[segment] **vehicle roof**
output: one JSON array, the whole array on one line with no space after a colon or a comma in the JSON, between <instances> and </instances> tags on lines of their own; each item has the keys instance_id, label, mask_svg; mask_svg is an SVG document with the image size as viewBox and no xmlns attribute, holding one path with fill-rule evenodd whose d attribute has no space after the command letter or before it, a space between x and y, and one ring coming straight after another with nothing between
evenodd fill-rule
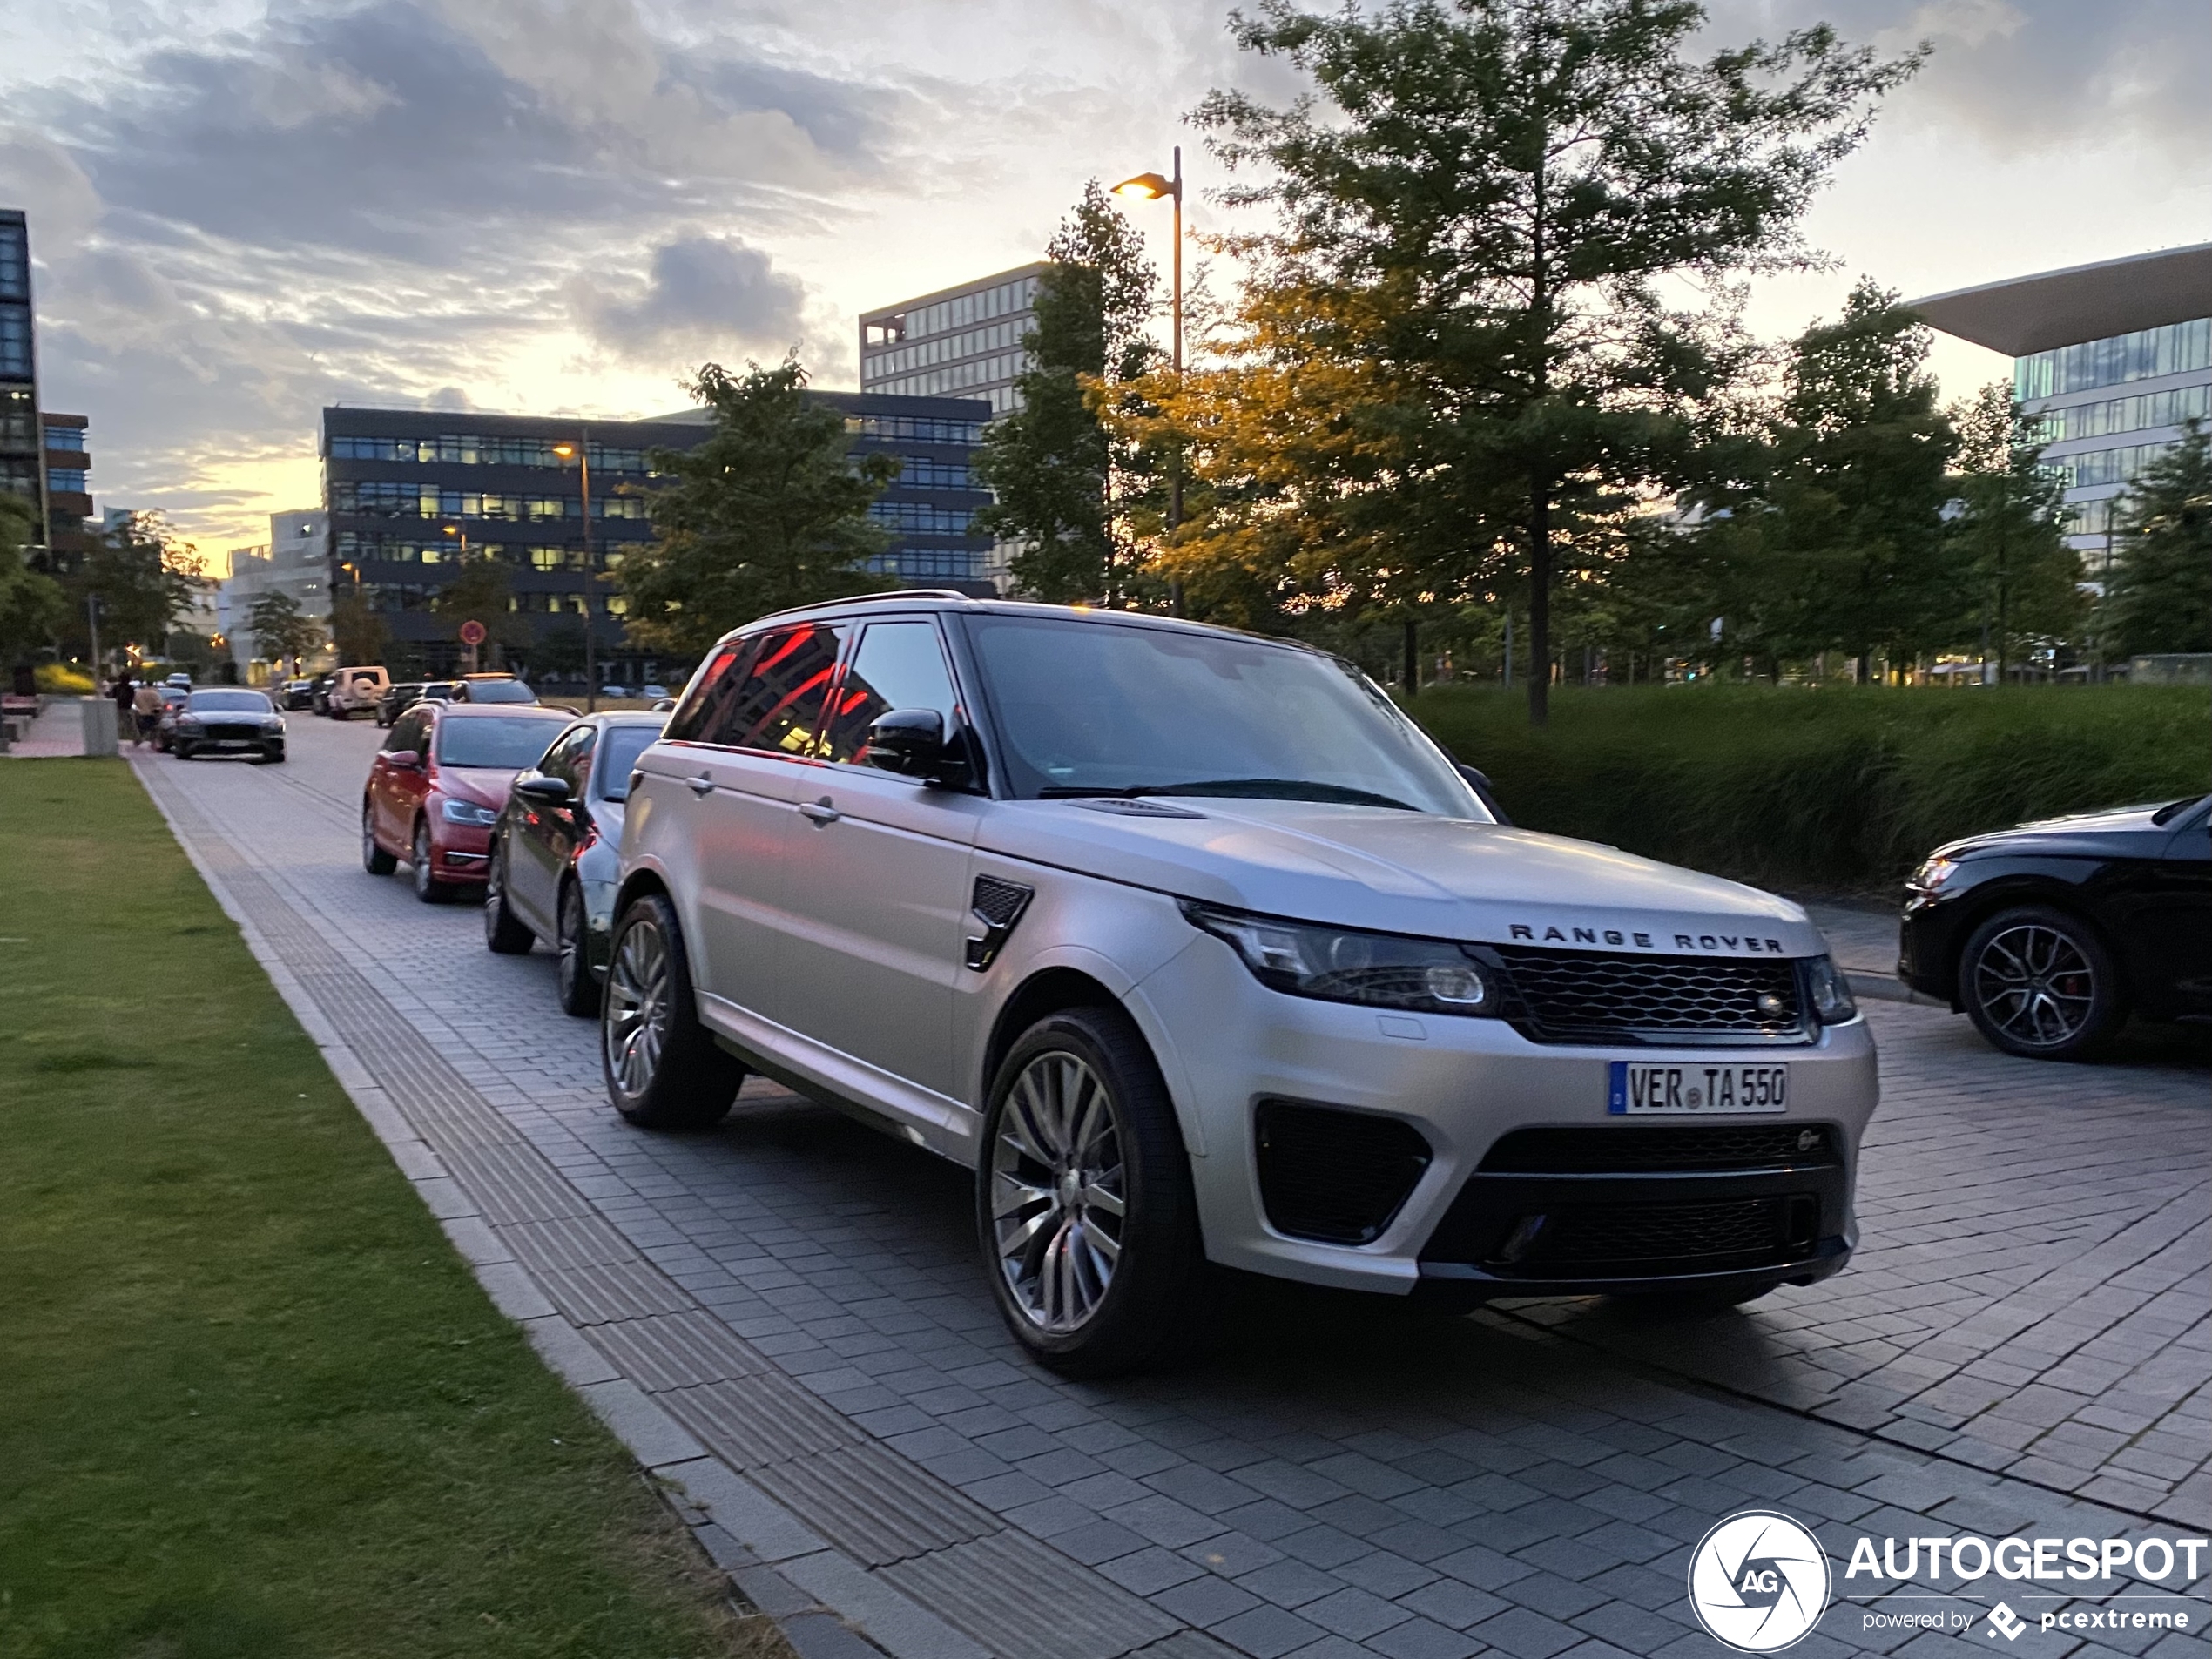
<instances>
[{"instance_id":1,"label":"vehicle roof","mask_svg":"<svg viewBox=\"0 0 2212 1659\"><path fill-rule=\"evenodd\" d=\"M1301 641L1149 612L1123 610L1084 604L1067 605L995 598L980 598L950 590L924 589L859 595L771 613L727 632L717 644L768 625L840 615L880 606L917 611L1031 617L1060 620L1075 619L1103 625L1138 626L1208 636L1226 636L1329 656L1332 654Z\"/></svg>"},{"instance_id":2,"label":"vehicle roof","mask_svg":"<svg viewBox=\"0 0 2212 1659\"><path fill-rule=\"evenodd\" d=\"M577 718L565 710L536 704L507 704L477 705L427 702L417 705L431 711L435 720L500 718L511 718L522 715L542 715L566 723Z\"/></svg>"},{"instance_id":3,"label":"vehicle roof","mask_svg":"<svg viewBox=\"0 0 2212 1659\"><path fill-rule=\"evenodd\" d=\"M633 710L596 711L576 718L582 721L595 722L604 726L618 725L664 725L670 717L667 711L658 712Z\"/></svg>"}]
</instances>

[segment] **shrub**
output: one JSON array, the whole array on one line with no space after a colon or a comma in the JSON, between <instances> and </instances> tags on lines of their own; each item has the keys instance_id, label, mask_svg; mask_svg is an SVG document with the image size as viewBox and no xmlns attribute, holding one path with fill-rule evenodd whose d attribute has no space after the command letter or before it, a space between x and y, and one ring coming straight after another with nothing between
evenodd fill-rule
<instances>
[{"instance_id":1,"label":"shrub","mask_svg":"<svg viewBox=\"0 0 2212 1659\"><path fill-rule=\"evenodd\" d=\"M1517 822L1764 884L1830 889L1866 889L1898 880L1934 845L1960 836L2060 813L2175 797L2206 790L2212 745L2212 699L2195 688L2125 686L1954 691L1765 688L1715 685L1564 690L1554 697L1549 728L1530 730L1522 697L1492 688L1435 687L1423 692L1408 711L1460 759L1484 769Z\"/></svg>"},{"instance_id":2,"label":"shrub","mask_svg":"<svg viewBox=\"0 0 2212 1659\"><path fill-rule=\"evenodd\" d=\"M61 664L48 663L37 664L34 671L34 683L37 692L47 695L91 695L97 687L90 676Z\"/></svg>"}]
</instances>

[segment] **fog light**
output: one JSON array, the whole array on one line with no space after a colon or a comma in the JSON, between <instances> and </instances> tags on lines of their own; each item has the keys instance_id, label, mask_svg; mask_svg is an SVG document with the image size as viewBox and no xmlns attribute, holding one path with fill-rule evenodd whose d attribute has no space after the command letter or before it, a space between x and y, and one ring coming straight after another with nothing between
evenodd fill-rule
<instances>
[{"instance_id":1,"label":"fog light","mask_svg":"<svg viewBox=\"0 0 2212 1659\"><path fill-rule=\"evenodd\" d=\"M1487 1000L1488 989L1482 974L1472 966L1439 965L1428 967L1424 980L1429 995L1455 1008L1472 1010L1482 1007Z\"/></svg>"}]
</instances>

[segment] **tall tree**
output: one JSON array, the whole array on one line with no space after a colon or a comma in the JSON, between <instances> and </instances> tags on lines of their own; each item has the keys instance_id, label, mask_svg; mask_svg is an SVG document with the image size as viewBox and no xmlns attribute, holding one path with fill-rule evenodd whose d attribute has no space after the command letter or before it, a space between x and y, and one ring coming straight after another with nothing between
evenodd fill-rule
<instances>
[{"instance_id":1,"label":"tall tree","mask_svg":"<svg viewBox=\"0 0 2212 1659\"><path fill-rule=\"evenodd\" d=\"M357 585L334 595L330 623L332 642L340 665L370 665L382 663L390 637L388 627Z\"/></svg>"},{"instance_id":2,"label":"tall tree","mask_svg":"<svg viewBox=\"0 0 2212 1659\"><path fill-rule=\"evenodd\" d=\"M37 529L36 510L21 496L0 491L0 664L27 660L32 652L49 643L66 612L67 599L59 583L29 566L27 550Z\"/></svg>"},{"instance_id":3,"label":"tall tree","mask_svg":"<svg viewBox=\"0 0 2212 1659\"><path fill-rule=\"evenodd\" d=\"M192 608L199 594L213 585L194 546L179 538L162 513L145 511L124 514L92 543L64 582L71 603L64 627L75 638L89 634L88 604L98 604L99 636L105 649L135 644L155 652L162 649L176 619Z\"/></svg>"},{"instance_id":4,"label":"tall tree","mask_svg":"<svg viewBox=\"0 0 2212 1659\"><path fill-rule=\"evenodd\" d=\"M1797 226L1817 186L1864 136L1874 99L1912 72L1918 55L1886 63L1843 46L1824 25L1694 58L1687 48L1705 17L1692 0L1404 0L1319 17L1265 0L1232 24L1240 45L1307 71L1322 95L1277 111L1238 92L1214 92L1197 112L1228 165L1263 171L1230 199L1277 211L1279 227L1244 245L1266 283L1373 293L1376 326L1334 348L1380 360L1413 391L1397 415L1432 520L1472 548L1494 542L1501 481L1509 481L1527 564L1532 658L1548 661L1557 508L1568 493L1618 495L1677 482L1693 471L1696 407L1744 361L1723 276L1809 264ZM1662 292L1705 283L1717 296L1702 310L1672 309ZM1547 675L1529 676L1531 721L1546 718Z\"/></svg>"},{"instance_id":5,"label":"tall tree","mask_svg":"<svg viewBox=\"0 0 2212 1659\"><path fill-rule=\"evenodd\" d=\"M2073 633L2085 614L2080 556L2067 541L2062 481L2040 462L2044 442L2020 409L2008 381L1987 385L1958 415L1960 469L1954 480L1959 510L1949 529L1958 548L1960 575L1973 597L1996 655L1999 684L2004 684L2018 648L2037 638L2061 637Z\"/></svg>"},{"instance_id":6,"label":"tall tree","mask_svg":"<svg viewBox=\"0 0 2212 1659\"><path fill-rule=\"evenodd\" d=\"M2122 547L2113 573L2101 631L2110 636L2109 654L2212 651L2212 436L2202 421L2190 421L2181 441L2138 475L2126 502Z\"/></svg>"},{"instance_id":7,"label":"tall tree","mask_svg":"<svg viewBox=\"0 0 2212 1659\"><path fill-rule=\"evenodd\" d=\"M1142 240L1095 179L1047 247L1051 266L1041 277L1034 307L1035 326L1025 340L1030 363L1016 381L1021 405L992 423L976 460L978 476L995 494L995 502L978 516L979 529L1015 545L1010 570L1022 590L1051 603L1115 596L1125 572L1133 496L1150 488L1136 451L1116 442L1101 415L1116 404L1119 389L1142 374L1157 350L1143 331L1155 309L1157 273L1143 254Z\"/></svg>"},{"instance_id":8,"label":"tall tree","mask_svg":"<svg viewBox=\"0 0 2212 1659\"><path fill-rule=\"evenodd\" d=\"M527 644L530 637L529 623L513 608L511 569L501 556L474 549L468 556L455 562L450 574L432 597L431 610L456 630L470 619L480 623L487 629L486 653L478 660L489 671L503 665L503 651Z\"/></svg>"},{"instance_id":9,"label":"tall tree","mask_svg":"<svg viewBox=\"0 0 2212 1659\"><path fill-rule=\"evenodd\" d=\"M272 663L289 659L296 674L300 659L323 644L326 633L322 624L302 615L292 597L280 590L271 590L257 595L246 608L246 627L252 635L255 654Z\"/></svg>"},{"instance_id":10,"label":"tall tree","mask_svg":"<svg viewBox=\"0 0 2212 1659\"><path fill-rule=\"evenodd\" d=\"M888 544L888 535L869 519L868 508L897 474L898 462L886 455L850 455L840 413L805 395L806 375L794 353L774 368L753 364L739 377L711 362L699 370L690 388L711 413L711 435L690 451L654 451L651 464L671 481L650 499L655 540L628 553L611 577L627 601L628 636L639 647L683 658L704 651L723 633L767 611L869 590L881 583L859 567Z\"/></svg>"}]
</instances>

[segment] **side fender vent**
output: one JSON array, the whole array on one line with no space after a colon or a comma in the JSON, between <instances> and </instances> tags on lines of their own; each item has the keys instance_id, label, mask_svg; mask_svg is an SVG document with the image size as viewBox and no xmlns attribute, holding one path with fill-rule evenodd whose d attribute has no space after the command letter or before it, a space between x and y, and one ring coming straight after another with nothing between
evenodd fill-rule
<instances>
[{"instance_id":1,"label":"side fender vent","mask_svg":"<svg viewBox=\"0 0 2212 1659\"><path fill-rule=\"evenodd\" d=\"M967 968L978 972L988 970L1025 912L1035 892L1031 887L986 874L975 877L971 900L971 915L983 928L980 937L969 937L966 942L965 961Z\"/></svg>"}]
</instances>

